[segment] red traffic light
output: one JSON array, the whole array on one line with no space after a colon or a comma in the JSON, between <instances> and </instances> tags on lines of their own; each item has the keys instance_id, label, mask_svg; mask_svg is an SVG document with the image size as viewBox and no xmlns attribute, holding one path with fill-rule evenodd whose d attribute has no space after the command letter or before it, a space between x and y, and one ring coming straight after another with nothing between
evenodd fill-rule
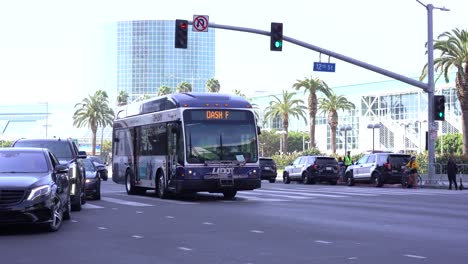
<instances>
[{"instance_id":1,"label":"red traffic light","mask_svg":"<svg viewBox=\"0 0 468 264\"><path fill-rule=\"evenodd\" d=\"M180 28L185 30L186 29L188 28L188 24L186 23L181 23L180 26Z\"/></svg>"}]
</instances>

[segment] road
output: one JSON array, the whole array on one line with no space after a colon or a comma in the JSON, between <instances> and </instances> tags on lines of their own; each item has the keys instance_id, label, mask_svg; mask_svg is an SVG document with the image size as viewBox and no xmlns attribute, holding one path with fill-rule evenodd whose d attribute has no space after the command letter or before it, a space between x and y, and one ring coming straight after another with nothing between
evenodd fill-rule
<instances>
[{"instance_id":1,"label":"road","mask_svg":"<svg viewBox=\"0 0 468 264\"><path fill-rule=\"evenodd\" d=\"M465 263L468 258L468 191L453 191L438 189L417 189L383 188L290 184L262 182L262 189L238 193L237 199L230 201L222 199L222 195L203 193L166 200L157 199L152 192L142 196L128 196L124 191L124 186L107 181L102 184L102 201L88 201L81 212L73 212L71 221L65 222L60 232L48 233L33 227L0 227L0 250L3 263L55 263L64 262L68 264L101 263L237 263L241 264L254 263L373 263Z\"/></svg>"}]
</instances>

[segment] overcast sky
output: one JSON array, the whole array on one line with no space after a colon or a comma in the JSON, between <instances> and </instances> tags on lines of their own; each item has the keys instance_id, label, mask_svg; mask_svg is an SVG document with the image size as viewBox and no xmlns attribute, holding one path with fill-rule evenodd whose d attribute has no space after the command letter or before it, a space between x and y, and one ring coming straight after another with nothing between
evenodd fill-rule
<instances>
[{"instance_id":1,"label":"overcast sky","mask_svg":"<svg viewBox=\"0 0 468 264\"><path fill-rule=\"evenodd\" d=\"M226 1L218 0L183 0L175 1L137 0L1 0L0 5L0 88L2 92L0 104L46 101L53 103L60 101L75 103L103 87L103 76L99 69L102 38L102 28L105 23L122 20L151 19L160 20L193 19L193 15L208 15L211 23L270 30L270 22L283 22L285 35L410 77L418 77L426 61L425 46L427 39L427 10L415 0L311 0L307 1L247 0ZM216 78L220 81L222 91L229 92L236 89L248 94L254 91L279 91L290 88L295 81L307 77L320 77L332 87L390 79L333 58L329 61L336 63L336 73L313 72L313 61L319 61L319 53L285 42L281 53L269 51L269 38L261 35L223 30L216 30ZM434 37L453 28L468 29L468 0L427 0L422 3L449 8L449 12L434 9ZM321 61L328 61L328 57L322 54Z\"/></svg>"}]
</instances>

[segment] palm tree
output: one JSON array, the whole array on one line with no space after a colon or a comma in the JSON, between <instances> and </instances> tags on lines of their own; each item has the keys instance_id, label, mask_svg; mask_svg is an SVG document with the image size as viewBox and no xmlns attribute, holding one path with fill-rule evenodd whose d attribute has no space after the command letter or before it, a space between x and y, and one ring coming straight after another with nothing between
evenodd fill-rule
<instances>
[{"instance_id":1,"label":"palm tree","mask_svg":"<svg viewBox=\"0 0 468 264\"><path fill-rule=\"evenodd\" d=\"M176 89L177 92L181 93L188 92L192 92L192 85L189 83L184 81L184 82L179 83L179 84Z\"/></svg>"},{"instance_id":2,"label":"palm tree","mask_svg":"<svg viewBox=\"0 0 468 264\"><path fill-rule=\"evenodd\" d=\"M151 98L153 96L146 94L144 94L139 96L132 102L138 102L146 100Z\"/></svg>"},{"instance_id":3,"label":"palm tree","mask_svg":"<svg viewBox=\"0 0 468 264\"><path fill-rule=\"evenodd\" d=\"M235 89L232 91L235 95L241 96L245 98L246 98L246 95L239 90Z\"/></svg>"},{"instance_id":4,"label":"palm tree","mask_svg":"<svg viewBox=\"0 0 468 264\"><path fill-rule=\"evenodd\" d=\"M213 78L211 78L207 80L205 87L207 92L218 93L219 93L220 89L220 84L218 80Z\"/></svg>"},{"instance_id":5,"label":"palm tree","mask_svg":"<svg viewBox=\"0 0 468 264\"><path fill-rule=\"evenodd\" d=\"M169 86L164 85L160 86L160 87L158 91L157 96L161 96L169 94L173 93L172 92L172 90Z\"/></svg>"},{"instance_id":6,"label":"palm tree","mask_svg":"<svg viewBox=\"0 0 468 264\"><path fill-rule=\"evenodd\" d=\"M128 100L129 96L127 92L124 90L122 90L119 93L118 97L117 95L117 106L121 106L126 105L128 104Z\"/></svg>"},{"instance_id":7,"label":"palm tree","mask_svg":"<svg viewBox=\"0 0 468 264\"><path fill-rule=\"evenodd\" d=\"M309 92L308 100L309 122L309 131L311 146L315 148L315 122L318 106L317 94L318 90L328 96L331 92L331 90L326 83L318 78L312 79L312 76L310 79L306 78L303 80L299 80L292 86L297 90L304 89L304 93Z\"/></svg>"},{"instance_id":8,"label":"palm tree","mask_svg":"<svg viewBox=\"0 0 468 264\"><path fill-rule=\"evenodd\" d=\"M114 115L114 111L109 107L108 96L106 92L98 89L92 97L91 94L88 98L84 98L81 103L77 103L75 106L76 109L73 116L73 125L79 128L87 125L91 129L92 135L92 155L95 155L96 143L96 135L98 127L102 127L104 129L107 125L111 126L113 121Z\"/></svg>"},{"instance_id":9,"label":"palm tree","mask_svg":"<svg viewBox=\"0 0 468 264\"><path fill-rule=\"evenodd\" d=\"M297 118L302 117L306 123L305 110L304 102L300 99L295 99L291 98L297 93L289 93L283 90L282 99L281 99L274 95L272 95L275 100L270 102L269 106L265 110L265 119L281 117L284 134L283 135L283 143L282 150L287 153L287 144L289 121L289 114Z\"/></svg>"},{"instance_id":10,"label":"palm tree","mask_svg":"<svg viewBox=\"0 0 468 264\"><path fill-rule=\"evenodd\" d=\"M322 113L327 114L328 112L328 124L330 125L331 133L331 143L332 153L335 154L336 152L336 132L338 124L338 115L337 110L343 110L343 111L347 110L349 111L355 109L355 105L351 102L347 100L347 98L341 95L337 95L332 92L325 98L319 98L319 104L318 108Z\"/></svg>"},{"instance_id":11,"label":"palm tree","mask_svg":"<svg viewBox=\"0 0 468 264\"><path fill-rule=\"evenodd\" d=\"M434 66L435 71L440 73L439 77L443 74L447 84L449 81L449 75L452 68L456 68L457 70L455 81L455 86L460 104L462 116L463 146L463 154L468 154L468 115L466 114L468 110L468 30L452 29L452 32L445 32L438 36L438 39L434 41L434 50L440 51L441 53L439 58L434 59ZM423 68L420 80L422 80L428 75L428 65L426 64Z\"/></svg>"}]
</instances>

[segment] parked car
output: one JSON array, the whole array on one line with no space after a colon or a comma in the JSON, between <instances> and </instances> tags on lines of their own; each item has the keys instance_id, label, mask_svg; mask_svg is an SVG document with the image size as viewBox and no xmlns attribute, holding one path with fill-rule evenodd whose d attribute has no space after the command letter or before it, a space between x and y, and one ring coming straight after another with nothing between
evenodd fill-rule
<instances>
[{"instance_id":1,"label":"parked car","mask_svg":"<svg viewBox=\"0 0 468 264\"><path fill-rule=\"evenodd\" d=\"M283 174L283 182L288 184L292 181L299 181L305 184L314 184L317 182L322 182L326 181L333 185L336 185L339 177L339 168L338 163L335 158L326 156L301 156L297 158L292 163L285 167Z\"/></svg>"},{"instance_id":2,"label":"parked car","mask_svg":"<svg viewBox=\"0 0 468 264\"><path fill-rule=\"evenodd\" d=\"M59 139L19 139L12 144L12 147L29 147L48 148L59 160L61 164L68 166L69 170L71 197L71 206L73 211L81 211L82 205L86 202L85 187L85 174L82 160L86 158L86 152L82 151L78 151L78 148L74 142L70 139Z\"/></svg>"},{"instance_id":3,"label":"parked car","mask_svg":"<svg viewBox=\"0 0 468 264\"><path fill-rule=\"evenodd\" d=\"M267 180L271 183L273 183L276 181L277 173L277 167L275 161L271 158L265 157L261 157L259 158L260 170L261 180Z\"/></svg>"},{"instance_id":4,"label":"parked car","mask_svg":"<svg viewBox=\"0 0 468 264\"><path fill-rule=\"evenodd\" d=\"M347 181L347 185L351 186L358 182L365 183L371 183L376 187L381 187L385 184L393 184L402 183L402 178L404 174L405 166L410 159L410 155L393 153L368 153L363 156L356 162L347 168L345 174Z\"/></svg>"},{"instance_id":5,"label":"parked car","mask_svg":"<svg viewBox=\"0 0 468 264\"><path fill-rule=\"evenodd\" d=\"M97 170L100 174L100 178L105 181L109 180L108 179L108 170L106 164L97 156L87 156L87 158L91 159L91 160L94 164L96 166Z\"/></svg>"},{"instance_id":6,"label":"parked car","mask_svg":"<svg viewBox=\"0 0 468 264\"><path fill-rule=\"evenodd\" d=\"M0 224L41 224L48 228L49 231L56 231L60 229L63 220L70 219L71 204L68 173L68 167L59 163L54 154L47 149L43 148L0 148Z\"/></svg>"},{"instance_id":7,"label":"parked car","mask_svg":"<svg viewBox=\"0 0 468 264\"><path fill-rule=\"evenodd\" d=\"M100 172L98 171L96 166L94 162L89 157L85 159L84 160L83 159L86 176L85 185L85 191L86 195L96 200L100 200L101 196L101 179Z\"/></svg>"}]
</instances>

